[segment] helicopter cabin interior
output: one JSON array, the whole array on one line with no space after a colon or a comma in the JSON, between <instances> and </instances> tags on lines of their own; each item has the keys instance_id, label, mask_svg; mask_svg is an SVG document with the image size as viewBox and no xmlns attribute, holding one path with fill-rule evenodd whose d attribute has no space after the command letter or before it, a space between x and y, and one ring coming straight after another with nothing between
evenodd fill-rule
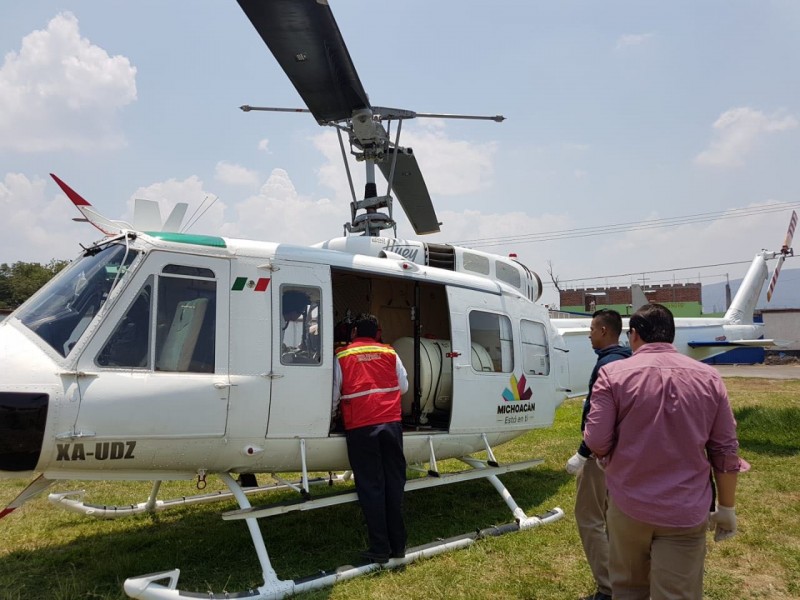
<instances>
[{"instance_id":1,"label":"helicopter cabin interior","mask_svg":"<svg viewBox=\"0 0 800 600\"><path fill-rule=\"evenodd\" d=\"M447 429L450 424L453 396L450 310L446 286L441 284L333 269L331 275L333 301L334 339L337 349L350 340L350 325L360 313L371 313L378 317L381 327L380 336L382 342L392 345L403 362L408 374L409 390L402 397L403 421L407 427L418 428ZM501 371L503 367L500 328L481 328L474 322L472 360L473 367L479 371ZM415 327L419 337L419 359L415 366ZM415 391L418 387L419 398L415 400Z\"/></svg>"}]
</instances>

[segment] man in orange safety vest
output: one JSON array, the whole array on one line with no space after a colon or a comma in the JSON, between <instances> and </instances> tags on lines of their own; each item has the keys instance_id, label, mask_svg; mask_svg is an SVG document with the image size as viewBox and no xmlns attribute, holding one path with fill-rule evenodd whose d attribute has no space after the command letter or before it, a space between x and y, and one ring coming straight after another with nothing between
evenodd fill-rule
<instances>
[{"instance_id":1,"label":"man in orange safety vest","mask_svg":"<svg viewBox=\"0 0 800 600\"><path fill-rule=\"evenodd\" d=\"M402 516L403 495L406 478L406 463L403 450L401 395L408 390L407 374L401 360L392 347L378 342L380 327L375 315L363 314L356 319L352 332L352 342L337 353L334 368L333 411L340 405L346 436L348 456L355 479L356 492L367 524L369 547L362 555L366 560L383 564L391 558L405 557L406 532Z\"/></svg>"}]
</instances>

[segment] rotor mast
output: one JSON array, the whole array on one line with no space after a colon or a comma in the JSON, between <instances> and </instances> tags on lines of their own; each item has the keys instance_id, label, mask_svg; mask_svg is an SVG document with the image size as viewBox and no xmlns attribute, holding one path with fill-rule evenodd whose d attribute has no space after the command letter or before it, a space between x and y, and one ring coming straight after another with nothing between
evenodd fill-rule
<instances>
[{"instance_id":1,"label":"rotor mast","mask_svg":"<svg viewBox=\"0 0 800 600\"><path fill-rule=\"evenodd\" d=\"M403 120L417 117L489 120L502 123L504 116L455 115L432 113L418 113L402 109L372 106L359 78L341 34L328 4L317 0L238 0L241 7L290 80L308 108L285 108L244 105L240 107L242 111L311 112L318 124L336 127L352 195L350 223L344 225L345 233L374 236L387 229L396 230L392 207L396 197L417 235L439 232L440 226L428 190L412 149L399 146L399 136ZM366 183L363 198L359 200L354 189L341 133L347 132L351 151L357 161L365 164ZM388 182L386 194L378 195L375 174L376 164ZM393 143L383 122L390 124L393 119L399 122Z\"/></svg>"}]
</instances>

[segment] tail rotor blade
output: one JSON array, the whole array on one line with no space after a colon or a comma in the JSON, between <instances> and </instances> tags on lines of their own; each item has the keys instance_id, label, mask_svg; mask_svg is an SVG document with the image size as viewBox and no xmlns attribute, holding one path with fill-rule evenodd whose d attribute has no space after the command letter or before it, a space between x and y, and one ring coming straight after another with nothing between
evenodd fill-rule
<instances>
[{"instance_id":1,"label":"tail rotor blade","mask_svg":"<svg viewBox=\"0 0 800 600\"><path fill-rule=\"evenodd\" d=\"M785 259L786 255L782 254L779 258L772 278L769 285L767 293L767 301L770 302L777 282L781 267Z\"/></svg>"},{"instance_id":2,"label":"tail rotor blade","mask_svg":"<svg viewBox=\"0 0 800 600\"><path fill-rule=\"evenodd\" d=\"M796 211L793 210L785 240L780 251L781 254L778 261L767 291L767 301L770 302L777 282L782 265L787 255L794 255L791 246L798 218Z\"/></svg>"},{"instance_id":3,"label":"tail rotor blade","mask_svg":"<svg viewBox=\"0 0 800 600\"><path fill-rule=\"evenodd\" d=\"M789 252L791 245L798 218L796 211L793 211L785 240L783 245L781 251L784 255Z\"/></svg>"}]
</instances>

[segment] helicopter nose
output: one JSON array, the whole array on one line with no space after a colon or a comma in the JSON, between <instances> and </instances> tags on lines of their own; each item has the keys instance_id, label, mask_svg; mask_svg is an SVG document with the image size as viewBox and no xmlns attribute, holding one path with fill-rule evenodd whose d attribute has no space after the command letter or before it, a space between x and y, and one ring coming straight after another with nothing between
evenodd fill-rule
<instances>
[{"instance_id":1,"label":"helicopter nose","mask_svg":"<svg viewBox=\"0 0 800 600\"><path fill-rule=\"evenodd\" d=\"M17 472L34 470L39 460L42 447L49 401L49 396L45 393L13 392L0 392L0 471Z\"/></svg>"}]
</instances>

